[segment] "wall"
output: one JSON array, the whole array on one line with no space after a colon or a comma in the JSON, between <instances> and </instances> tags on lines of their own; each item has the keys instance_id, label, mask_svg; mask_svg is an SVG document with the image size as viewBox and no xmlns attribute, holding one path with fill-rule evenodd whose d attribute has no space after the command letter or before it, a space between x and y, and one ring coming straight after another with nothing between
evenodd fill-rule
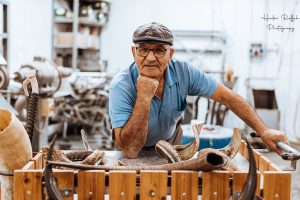
<instances>
[{"instance_id":1,"label":"wall","mask_svg":"<svg viewBox=\"0 0 300 200\"><path fill-rule=\"evenodd\" d=\"M33 59L34 56L43 56L51 59L52 23L52 0L9 0L10 5L10 15L9 13L10 21L10 50L9 54L10 66L10 72L14 72L23 64L30 63Z\"/></svg>"},{"instance_id":2,"label":"wall","mask_svg":"<svg viewBox=\"0 0 300 200\"><path fill-rule=\"evenodd\" d=\"M285 130L291 140L296 141L296 136L300 136L300 114L296 103L300 101L299 80L298 75L300 71L300 59L299 55L300 40L297 36L300 32L300 20L290 23L280 24L286 26L292 25L296 28L293 33L266 30L266 22L261 19L264 13L279 15L284 13L289 14L296 13L300 19L300 6L299 0L263 0L190 0L186 1L172 0L112 0L112 4L109 22L103 31L101 57L108 60L108 73L113 74L126 67L133 61L130 49L132 33L137 26L153 21L161 22L173 30L214 30L226 32L228 37L227 46L226 67L232 66L239 79L236 91L246 98L245 79L250 76L255 77L275 77L276 91L279 108L281 112L281 129ZM16 71L22 64L30 62L35 55L51 58L52 22L52 0L10 0L10 72ZM262 60L250 60L248 54L250 42L262 41L267 48L273 50L267 53ZM241 121L231 115L230 119L225 123L229 126L243 127ZM277 52L275 46L279 47Z\"/></svg>"},{"instance_id":3,"label":"wall","mask_svg":"<svg viewBox=\"0 0 300 200\"><path fill-rule=\"evenodd\" d=\"M286 22L276 22L278 25L295 27L294 32L272 30L268 31L265 26L270 22L263 21L262 17L266 14L272 15L295 14L300 18L300 6L299 0L293 0L289 1L281 0L264 1L258 0L191 0L187 1L171 0L113 0L109 22L103 33L101 57L108 60L108 73L114 74L126 67L133 61L130 48L132 44L131 39L132 34L137 26L153 21L161 22L173 30L217 30L226 32L228 37L226 62L225 67L232 66L239 80L236 90L240 95L246 97L245 79L249 77L268 77L274 79L278 105L281 112L280 122L280 128L288 133L289 139L296 141L295 134L300 133L300 123L295 123L294 121L300 121L300 116L295 120L295 115L300 115L294 110L297 109L296 104L300 95L299 88L299 80L296 74L300 72L300 59L299 54L300 38L295 36L300 33L300 19L292 23ZM269 51L264 55L263 59L249 59L249 50L250 42L262 42ZM245 125L237 118L232 119L233 114L230 114L230 119L226 121L227 126L236 126L241 128Z\"/></svg>"}]
</instances>

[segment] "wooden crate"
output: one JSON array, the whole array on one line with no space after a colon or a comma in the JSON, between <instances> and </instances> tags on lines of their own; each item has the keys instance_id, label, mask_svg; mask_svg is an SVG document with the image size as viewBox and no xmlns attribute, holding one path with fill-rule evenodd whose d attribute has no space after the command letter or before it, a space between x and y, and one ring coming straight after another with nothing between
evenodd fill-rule
<instances>
[{"instance_id":1,"label":"wooden crate","mask_svg":"<svg viewBox=\"0 0 300 200\"><path fill-rule=\"evenodd\" d=\"M201 195L203 200L222 200L231 199L231 194L235 192L241 191L247 176L247 172L242 172L236 171L232 172L224 171L215 171L203 174L193 171L174 171L170 174L166 171L142 171L138 174L134 171L112 171L108 172L97 170L79 171L78 173L72 170L55 170L54 174L57 179L58 185L66 199L84 199L102 200L106 199L115 200L125 200L143 199L141 200L167 199L167 196L171 196L171 199L180 200L197 200ZM291 191L291 173L282 171L271 162L256 151L254 151L257 163L258 175L257 194L263 195L264 200L289 200ZM44 157L39 153L20 170L15 170L14 177L15 200L23 199L26 200L41 200L45 195L45 189L42 185L42 172L44 164ZM240 153L246 158L248 157L246 144L242 143L240 147Z\"/></svg>"}]
</instances>

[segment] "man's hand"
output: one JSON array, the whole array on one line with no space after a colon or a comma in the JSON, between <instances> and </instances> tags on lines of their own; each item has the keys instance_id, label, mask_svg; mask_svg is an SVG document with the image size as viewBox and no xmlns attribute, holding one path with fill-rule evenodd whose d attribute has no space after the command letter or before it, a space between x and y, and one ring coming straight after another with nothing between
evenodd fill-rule
<instances>
[{"instance_id":1,"label":"man's hand","mask_svg":"<svg viewBox=\"0 0 300 200\"><path fill-rule=\"evenodd\" d=\"M145 76L140 75L137 79L137 94L140 98L148 100L151 100L155 94L156 91L159 85L159 81L155 79L150 78Z\"/></svg>"},{"instance_id":2,"label":"man's hand","mask_svg":"<svg viewBox=\"0 0 300 200\"><path fill-rule=\"evenodd\" d=\"M274 151L279 155L280 155L284 152L281 149L276 146L276 143L279 142L283 142L287 144L289 144L289 143L284 133L281 132L273 129L268 129L261 133L260 132L260 136L263 141L269 148L269 149Z\"/></svg>"}]
</instances>

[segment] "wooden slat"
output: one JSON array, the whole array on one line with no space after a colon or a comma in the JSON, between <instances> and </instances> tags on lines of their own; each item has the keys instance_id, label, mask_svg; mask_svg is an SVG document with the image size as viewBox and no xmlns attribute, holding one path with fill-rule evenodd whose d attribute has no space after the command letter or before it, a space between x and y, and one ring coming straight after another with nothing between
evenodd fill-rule
<instances>
[{"instance_id":1,"label":"wooden slat","mask_svg":"<svg viewBox=\"0 0 300 200\"><path fill-rule=\"evenodd\" d=\"M78 172L78 198L81 200L91 200L89 199L98 200L104 200L105 188L105 171L95 170L91 170L87 171L82 171Z\"/></svg>"},{"instance_id":2,"label":"wooden slat","mask_svg":"<svg viewBox=\"0 0 300 200\"><path fill-rule=\"evenodd\" d=\"M41 200L42 198L42 170L15 170L14 175L14 199L31 200Z\"/></svg>"},{"instance_id":3,"label":"wooden slat","mask_svg":"<svg viewBox=\"0 0 300 200\"><path fill-rule=\"evenodd\" d=\"M254 149L253 150L254 156L256 163L256 169L259 169L259 164L260 158L262 155L262 154L258 152Z\"/></svg>"},{"instance_id":4,"label":"wooden slat","mask_svg":"<svg viewBox=\"0 0 300 200\"><path fill-rule=\"evenodd\" d=\"M224 200L229 198L229 176L230 178L229 172L225 171L215 171L217 172L212 172L206 173L208 172L203 173L203 177L202 196L202 200Z\"/></svg>"},{"instance_id":5,"label":"wooden slat","mask_svg":"<svg viewBox=\"0 0 300 200\"><path fill-rule=\"evenodd\" d=\"M34 161L29 161L22 169L22 170L26 170L33 169L31 170L35 169L35 165Z\"/></svg>"},{"instance_id":6,"label":"wooden slat","mask_svg":"<svg viewBox=\"0 0 300 200\"><path fill-rule=\"evenodd\" d=\"M66 189L70 188L72 190L70 194L70 196L64 197L64 200L73 200L74 188L74 171L72 170L53 170L53 173L56 179L59 189Z\"/></svg>"},{"instance_id":7,"label":"wooden slat","mask_svg":"<svg viewBox=\"0 0 300 200\"><path fill-rule=\"evenodd\" d=\"M35 169L42 169L43 167L43 157L42 153L38 153L30 160L34 161L35 165Z\"/></svg>"},{"instance_id":8,"label":"wooden slat","mask_svg":"<svg viewBox=\"0 0 300 200\"><path fill-rule=\"evenodd\" d=\"M179 200L183 199L196 200L198 199L198 172L190 171L178 171L174 170L176 171L172 171L171 188L171 198L174 199Z\"/></svg>"},{"instance_id":9,"label":"wooden slat","mask_svg":"<svg viewBox=\"0 0 300 200\"><path fill-rule=\"evenodd\" d=\"M282 171L279 167L274 164L275 163L270 162L269 165L269 167L268 171Z\"/></svg>"},{"instance_id":10,"label":"wooden slat","mask_svg":"<svg viewBox=\"0 0 300 200\"><path fill-rule=\"evenodd\" d=\"M157 200L166 199L167 197L167 175L168 175L167 171L153 171L143 170L145 171L141 171L140 184L140 199L143 200L149 200L149 199L153 200Z\"/></svg>"},{"instance_id":11,"label":"wooden slat","mask_svg":"<svg viewBox=\"0 0 300 200\"><path fill-rule=\"evenodd\" d=\"M232 188L233 194L237 192L241 192L245 183L245 182L247 178L248 173L246 172L244 172L234 171L233 176L233 184ZM257 177L257 181L256 194L259 195L260 195L260 175L258 172Z\"/></svg>"},{"instance_id":12,"label":"wooden slat","mask_svg":"<svg viewBox=\"0 0 300 200\"><path fill-rule=\"evenodd\" d=\"M136 198L136 172L134 171L110 171L109 176L109 199L112 200L135 200Z\"/></svg>"},{"instance_id":13,"label":"wooden slat","mask_svg":"<svg viewBox=\"0 0 300 200\"><path fill-rule=\"evenodd\" d=\"M291 173L289 172L266 172L263 174L264 178L264 186L263 188L264 200L288 200L290 199L291 187Z\"/></svg>"},{"instance_id":14,"label":"wooden slat","mask_svg":"<svg viewBox=\"0 0 300 200\"><path fill-rule=\"evenodd\" d=\"M269 169L269 164L271 161L263 156L259 157L259 169L258 167L259 171L260 171L262 172L270 170Z\"/></svg>"}]
</instances>

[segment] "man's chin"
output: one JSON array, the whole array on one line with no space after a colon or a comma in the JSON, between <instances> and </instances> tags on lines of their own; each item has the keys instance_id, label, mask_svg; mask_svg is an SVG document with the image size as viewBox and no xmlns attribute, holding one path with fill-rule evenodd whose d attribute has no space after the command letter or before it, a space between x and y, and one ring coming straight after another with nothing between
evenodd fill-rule
<instances>
[{"instance_id":1,"label":"man's chin","mask_svg":"<svg viewBox=\"0 0 300 200\"><path fill-rule=\"evenodd\" d=\"M141 75L154 79L158 79L160 77L158 75L146 74L141 74Z\"/></svg>"},{"instance_id":2,"label":"man's chin","mask_svg":"<svg viewBox=\"0 0 300 200\"><path fill-rule=\"evenodd\" d=\"M160 77L160 73L157 73L153 71L147 72L149 71L144 71L140 73L142 74L141 75L151 78L156 79Z\"/></svg>"}]
</instances>

